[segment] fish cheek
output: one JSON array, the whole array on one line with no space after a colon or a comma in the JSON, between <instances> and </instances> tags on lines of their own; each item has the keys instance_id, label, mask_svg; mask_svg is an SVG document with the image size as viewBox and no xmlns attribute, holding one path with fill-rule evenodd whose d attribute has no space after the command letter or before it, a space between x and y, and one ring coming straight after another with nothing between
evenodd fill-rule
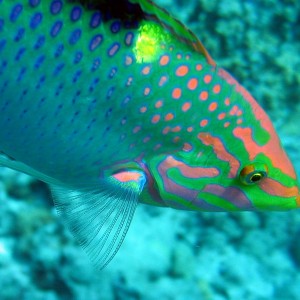
<instances>
[{"instance_id":1,"label":"fish cheek","mask_svg":"<svg viewBox=\"0 0 300 300\"><path fill-rule=\"evenodd\" d=\"M151 175L155 181L159 195L166 206L178 209L189 210L204 210L196 206L194 202L197 198L199 193L211 179L219 175L219 171L213 167L202 167L190 166L184 162L180 156L176 155L162 155L152 159L148 165Z\"/></svg>"}]
</instances>

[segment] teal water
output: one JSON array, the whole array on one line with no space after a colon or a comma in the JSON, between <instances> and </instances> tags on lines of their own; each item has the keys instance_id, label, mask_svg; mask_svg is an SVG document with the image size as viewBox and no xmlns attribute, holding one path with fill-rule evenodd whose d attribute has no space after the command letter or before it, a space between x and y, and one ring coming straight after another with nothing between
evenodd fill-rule
<instances>
[{"instance_id":1,"label":"teal water","mask_svg":"<svg viewBox=\"0 0 300 300\"><path fill-rule=\"evenodd\" d=\"M81 249L56 215L47 186L25 175L3 168L0 172L0 299L53 300L59 299L120 300L136 299L143 300L225 300L229 299L262 300L299 300L300 289L300 211L281 213L241 213L237 214L219 213L206 213L200 214L143 206L139 206L127 237L119 253L109 266L101 272L96 272ZM298 127L300 116L300 55L300 1L262 0L258 1L224 0L215 1L207 0L182 1L161 0L157 2L190 27L200 38L216 61L231 72L254 96L270 115L289 154L300 175L300 134Z\"/></svg>"}]
</instances>

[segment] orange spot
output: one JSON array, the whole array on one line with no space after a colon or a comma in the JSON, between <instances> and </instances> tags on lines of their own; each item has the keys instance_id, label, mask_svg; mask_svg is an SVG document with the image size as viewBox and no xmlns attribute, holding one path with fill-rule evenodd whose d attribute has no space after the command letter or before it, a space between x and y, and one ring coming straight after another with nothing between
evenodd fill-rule
<instances>
[{"instance_id":1,"label":"orange spot","mask_svg":"<svg viewBox=\"0 0 300 300\"><path fill-rule=\"evenodd\" d=\"M237 105L234 105L230 111L229 114L231 115L235 115L238 111L239 109Z\"/></svg>"},{"instance_id":2,"label":"orange spot","mask_svg":"<svg viewBox=\"0 0 300 300\"><path fill-rule=\"evenodd\" d=\"M168 133L170 131L170 127L168 126L164 128L162 132L164 135Z\"/></svg>"},{"instance_id":3,"label":"orange spot","mask_svg":"<svg viewBox=\"0 0 300 300\"><path fill-rule=\"evenodd\" d=\"M197 88L198 83L198 79L194 78L192 78L188 81L188 85L187 85L190 90L193 90Z\"/></svg>"},{"instance_id":4,"label":"orange spot","mask_svg":"<svg viewBox=\"0 0 300 300\"><path fill-rule=\"evenodd\" d=\"M230 99L228 98L226 98L224 102L226 106L229 106L230 104Z\"/></svg>"},{"instance_id":5,"label":"orange spot","mask_svg":"<svg viewBox=\"0 0 300 300\"><path fill-rule=\"evenodd\" d=\"M209 105L208 109L210 109L208 110L212 112L216 110L218 106L217 102L213 102Z\"/></svg>"},{"instance_id":6,"label":"orange spot","mask_svg":"<svg viewBox=\"0 0 300 300\"><path fill-rule=\"evenodd\" d=\"M224 113L220 113L218 116L218 119L221 120L225 118L226 114L227 113L222 112Z\"/></svg>"},{"instance_id":7,"label":"orange spot","mask_svg":"<svg viewBox=\"0 0 300 300\"><path fill-rule=\"evenodd\" d=\"M167 65L169 63L169 59L170 60L168 55L163 55L160 60L160 65L163 66Z\"/></svg>"},{"instance_id":8,"label":"orange spot","mask_svg":"<svg viewBox=\"0 0 300 300\"><path fill-rule=\"evenodd\" d=\"M158 144L154 146L154 150L159 150L157 149L161 148L162 145L160 144Z\"/></svg>"},{"instance_id":9,"label":"orange spot","mask_svg":"<svg viewBox=\"0 0 300 300\"><path fill-rule=\"evenodd\" d=\"M163 105L163 101L162 100L158 100L155 104L155 107L158 108L162 107Z\"/></svg>"},{"instance_id":10,"label":"orange spot","mask_svg":"<svg viewBox=\"0 0 300 300\"><path fill-rule=\"evenodd\" d=\"M188 60L192 57L191 56L187 54L186 57L187 61Z\"/></svg>"},{"instance_id":11,"label":"orange spot","mask_svg":"<svg viewBox=\"0 0 300 300\"><path fill-rule=\"evenodd\" d=\"M187 152L191 151L193 149L192 145L188 143L184 143L183 150Z\"/></svg>"},{"instance_id":12,"label":"orange spot","mask_svg":"<svg viewBox=\"0 0 300 300\"><path fill-rule=\"evenodd\" d=\"M220 93L221 89L221 88L220 84L216 84L213 88L213 92L216 94Z\"/></svg>"},{"instance_id":13,"label":"orange spot","mask_svg":"<svg viewBox=\"0 0 300 300\"><path fill-rule=\"evenodd\" d=\"M168 80L167 76L163 76L160 78L159 85L159 86L163 86L167 81Z\"/></svg>"},{"instance_id":14,"label":"orange spot","mask_svg":"<svg viewBox=\"0 0 300 300\"><path fill-rule=\"evenodd\" d=\"M179 132L181 130L181 126L175 126L172 130L172 132Z\"/></svg>"},{"instance_id":15,"label":"orange spot","mask_svg":"<svg viewBox=\"0 0 300 300\"><path fill-rule=\"evenodd\" d=\"M208 84L211 82L212 78L212 76L208 74L204 76L204 81L207 85Z\"/></svg>"},{"instance_id":16,"label":"orange spot","mask_svg":"<svg viewBox=\"0 0 300 300\"><path fill-rule=\"evenodd\" d=\"M155 115L153 116L151 121L153 124L157 123L160 119L160 115L156 114L158 115Z\"/></svg>"},{"instance_id":17,"label":"orange spot","mask_svg":"<svg viewBox=\"0 0 300 300\"><path fill-rule=\"evenodd\" d=\"M236 123L239 124L241 124L243 122L242 119L238 119Z\"/></svg>"},{"instance_id":18,"label":"orange spot","mask_svg":"<svg viewBox=\"0 0 300 300\"><path fill-rule=\"evenodd\" d=\"M187 130L188 132L192 132L193 131L193 127L188 127Z\"/></svg>"},{"instance_id":19,"label":"orange spot","mask_svg":"<svg viewBox=\"0 0 300 300\"><path fill-rule=\"evenodd\" d=\"M118 173L113 175L114 178L121 182L138 181L140 179L141 175L140 173L131 171L130 172L124 171L125 172Z\"/></svg>"},{"instance_id":20,"label":"orange spot","mask_svg":"<svg viewBox=\"0 0 300 300\"><path fill-rule=\"evenodd\" d=\"M200 71L204 68L203 67L201 64L197 64L196 66L196 70L199 71Z\"/></svg>"},{"instance_id":21,"label":"orange spot","mask_svg":"<svg viewBox=\"0 0 300 300\"><path fill-rule=\"evenodd\" d=\"M149 87L146 87L144 90L144 95L147 95L145 96L149 95L149 94L151 90Z\"/></svg>"},{"instance_id":22,"label":"orange spot","mask_svg":"<svg viewBox=\"0 0 300 300\"><path fill-rule=\"evenodd\" d=\"M203 119L200 123L201 128L202 127L204 127L208 124L208 120L207 119Z\"/></svg>"},{"instance_id":23,"label":"orange spot","mask_svg":"<svg viewBox=\"0 0 300 300\"><path fill-rule=\"evenodd\" d=\"M182 106L182 111L185 112L190 109L191 105L191 103L189 102L185 102Z\"/></svg>"},{"instance_id":24,"label":"orange spot","mask_svg":"<svg viewBox=\"0 0 300 300\"><path fill-rule=\"evenodd\" d=\"M199 99L203 101L207 100L208 98L208 92L206 91L202 91L199 96Z\"/></svg>"},{"instance_id":25,"label":"orange spot","mask_svg":"<svg viewBox=\"0 0 300 300\"><path fill-rule=\"evenodd\" d=\"M226 128L230 126L230 122L225 122L224 125L225 129Z\"/></svg>"},{"instance_id":26,"label":"orange spot","mask_svg":"<svg viewBox=\"0 0 300 300\"><path fill-rule=\"evenodd\" d=\"M150 67L148 66L144 67L142 70L142 74L147 75L150 73Z\"/></svg>"},{"instance_id":27,"label":"orange spot","mask_svg":"<svg viewBox=\"0 0 300 300\"><path fill-rule=\"evenodd\" d=\"M145 113L147 111L147 107L144 106L140 108L140 112L143 113Z\"/></svg>"},{"instance_id":28,"label":"orange spot","mask_svg":"<svg viewBox=\"0 0 300 300\"><path fill-rule=\"evenodd\" d=\"M180 88L175 88L172 93L172 97L175 99L179 99L181 96L182 91L181 90Z\"/></svg>"},{"instance_id":29,"label":"orange spot","mask_svg":"<svg viewBox=\"0 0 300 300\"><path fill-rule=\"evenodd\" d=\"M169 113L165 116L165 120L168 121L172 120L174 118L174 114L173 113Z\"/></svg>"},{"instance_id":30,"label":"orange spot","mask_svg":"<svg viewBox=\"0 0 300 300\"><path fill-rule=\"evenodd\" d=\"M243 111L242 110L238 110L237 112L237 116L241 116L243 113Z\"/></svg>"},{"instance_id":31,"label":"orange spot","mask_svg":"<svg viewBox=\"0 0 300 300\"><path fill-rule=\"evenodd\" d=\"M173 142L175 142L175 143L179 141L180 139L181 138L177 136L173 138Z\"/></svg>"},{"instance_id":32,"label":"orange spot","mask_svg":"<svg viewBox=\"0 0 300 300\"><path fill-rule=\"evenodd\" d=\"M176 58L177 56L177 59L181 59L182 57L182 55L181 54L177 54Z\"/></svg>"},{"instance_id":33,"label":"orange spot","mask_svg":"<svg viewBox=\"0 0 300 300\"><path fill-rule=\"evenodd\" d=\"M183 65L183 66L178 67L176 71L176 75L181 77L186 75L187 74L189 70L187 66Z\"/></svg>"}]
</instances>

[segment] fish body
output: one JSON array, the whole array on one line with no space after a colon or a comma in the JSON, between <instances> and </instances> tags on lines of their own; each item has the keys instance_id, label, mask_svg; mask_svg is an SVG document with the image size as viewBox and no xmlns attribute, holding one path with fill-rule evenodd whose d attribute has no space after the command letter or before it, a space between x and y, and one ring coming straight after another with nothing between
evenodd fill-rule
<instances>
[{"instance_id":1,"label":"fish body","mask_svg":"<svg viewBox=\"0 0 300 300\"><path fill-rule=\"evenodd\" d=\"M25 172L51 184L56 205L72 231L99 267L105 266L113 257L123 241L138 202L187 210L206 211L284 210L300 207L299 189L295 171L281 144L269 118L249 93L230 75L217 65L194 34L150 1L70 1L54 0L50 1L29 0L15 1L1 0L0 5L0 137L1 164Z\"/></svg>"}]
</instances>

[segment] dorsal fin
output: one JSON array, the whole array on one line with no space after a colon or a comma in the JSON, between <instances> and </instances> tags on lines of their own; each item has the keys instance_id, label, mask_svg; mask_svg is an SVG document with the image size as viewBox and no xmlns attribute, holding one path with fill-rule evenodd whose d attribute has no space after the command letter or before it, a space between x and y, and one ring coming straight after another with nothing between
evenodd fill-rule
<instances>
[{"instance_id":1,"label":"dorsal fin","mask_svg":"<svg viewBox=\"0 0 300 300\"><path fill-rule=\"evenodd\" d=\"M164 29L175 37L181 42L185 44L192 50L202 54L210 65L216 66L215 62L211 57L206 49L196 35L179 21L173 17L165 10L154 3L150 0L80 0L81 3L91 8L100 10L103 14L104 18L117 18L128 22L132 25L136 24L135 21L145 20L149 20L160 24Z\"/></svg>"}]
</instances>

